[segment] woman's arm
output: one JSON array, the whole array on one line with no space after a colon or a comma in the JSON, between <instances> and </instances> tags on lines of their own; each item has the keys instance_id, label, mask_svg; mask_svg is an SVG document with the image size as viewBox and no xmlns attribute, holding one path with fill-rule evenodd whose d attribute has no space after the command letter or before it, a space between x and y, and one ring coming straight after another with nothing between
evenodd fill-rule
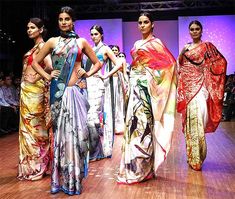
<instances>
[{"instance_id":1,"label":"woman's arm","mask_svg":"<svg viewBox=\"0 0 235 199\"><path fill-rule=\"evenodd\" d=\"M105 79L111 76L115 73L121 68L122 68L124 63L124 59L120 58L115 61L116 62L114 66L111 71L107 73L103 76L99 76L103 79Z\"/></svg>"},{"instance_id":2,"label":"woman's arm","mask_svg":"<svg viewBox=\"0 0 235 199\"><path fill-rule=\"evenodd\" d=\"M50 74L53 69L52 64L52 62L50 54L48 54L43 60L43 62L45 66L44 71ZM35 82L43 78L42 77L41 75L37 73L36 75ZM41 44L39 47L39 51L38 51L39 53L42 48L44 44Z\"/></svg>"},{"instance_id":3,"label":"woman's arm","mask_svg":"<svg viewBox=\"0 0 235 199\"><path fill-rule=\"evenodd\" d=\"M41 67L39 63L41 63L45 58L47 62L48 61L46 57L50 54L54 46L54 43L56 38L51 38L46 42L33 61L32 66L36 72L42 76L44 78L50 81L53 77L58 77L60 73L60 71L59 70L55 70L51 72L51 75L49 74Z\"/></svg>"},{"instance_id":4,"label":"woman's arm","mask_svg":"<svg viewBox=\"0 0 235 199\"><path fill-rule=\"evenodd\" d=\"M25 81L24 80L24 75L27 67L27 63L24 59L22 64L23 64L22 74L21 78L21 82Z\"/></svg>"},{"instance_id":5,"label":"woman's arm","mask_svg":"<svg viewBox=\"0 0 235 199\"><path fill-rule=\"evenodd\" d=\"M47 55L44 59L45 68L44 69L47 73L51 73L52 69L53 71L51 56L49 55Z\"/></svg>"},{"instance_id":6,"label":"woman's arm","mask_svg":"<svg viewBox=\"0 0 235 199\"><path fill-rule=\"evenodd\" d=\"M45 65L44 70L49 73L53 70L51 56L49 53L43 60L44 64ZM39 46L39 52L41 50L45 43L41 43Z\"/></svg>"},{"instance_id":7,"label":"woman's arm","mask_svg":"<svg viewBox=\"0 0 235 199\"><path fill-rule=\"evenodd\" d=\"M111 76L115 73L121 68L124 68L125 60L121 58L117 58L114 54L112 50L108 47L107 46L105 54L114 64L114 66L111 71L107 73L103 76L100 78L105 79Z\"/></svg>"},{"instance_id":8,"label":"woman's arm","mask_svg":"<svg viewBox=\"0 0 235 199\"><path fill-rule=\"evenodd\" d=\"M124 58L120 58L118 59L123 59L123 73L124 79L127 83L129 80L127 73L127 66L126 59Z\"/></svg>"},{"instance_id":9,"label":"woman's arm","mask_svg":"<svg viewBox=\"0 0 235 199\"><path fill-rule=\"evenodd\" d=\"M100 62L96 56L96 55L92 48L86 40L82 38L79 39L81 40L83 47L83 51L88 58L89 56L89 58L91 61L93 65L93 66L89 71L84 74L84 77L89 77L98 71L102 66L101 62Z\"/></svg>"},{"instance_id":10,"label":"woman's arm","mask_svg":"<svg viewBox=\"0 0 235 199\"><path fill-rule=\"evenodd\" d=\"M178 57L177 62L181 63L181 62L183 58L184 53L189 50L190 44L186 44L182 50L181 51L181 52Z\"/></svg>"}]
</instances>

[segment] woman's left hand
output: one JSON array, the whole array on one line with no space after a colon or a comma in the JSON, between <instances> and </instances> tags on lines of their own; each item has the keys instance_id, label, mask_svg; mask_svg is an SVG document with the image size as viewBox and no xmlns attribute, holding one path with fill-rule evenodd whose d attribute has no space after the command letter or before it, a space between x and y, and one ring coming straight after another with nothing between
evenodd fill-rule
<instances>
[{"instance_id":1,"label":"woman's left hand","mask_svg":"<svg viewBox=\"0 0 235 199\"><path fill-rule=\"evenodd\" d=\"M85 77L87 77L86 71L82 68L80 68L79 70L78 68L77 74L78 78Z\"/></svg>"},{"instance_id":2,"label":"woman's left hand","mask_svg":"<svg viewBox=\"0 0 235 199\"><path fill-rule=\"evenodd\" d=\"M51 71L51 75L50 73L51 79L49 79L49 82L52 78L56 78L55 79L59 77L60 73L60 70L55 70Z\"/></svg>"}]
</instances>

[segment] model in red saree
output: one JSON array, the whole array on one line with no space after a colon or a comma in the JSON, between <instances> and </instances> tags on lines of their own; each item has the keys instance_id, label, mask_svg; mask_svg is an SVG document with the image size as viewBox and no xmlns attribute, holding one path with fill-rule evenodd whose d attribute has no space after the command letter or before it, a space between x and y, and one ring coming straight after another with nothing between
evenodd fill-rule
<instances>
[{"instance_id":1,"label":"model in red saree","mask_svg":"<svg viewBox=\"0 0 235 199\"><path fill-rule=\"evenodd\" d=\"M227 62L223 56L211 42L203 42L199 45L191 50L184 49L184 52L179 56L178 79L178 86L177 109L178 112L182 113L183 131L185 135L187 150L188 162L193 169L200 170L203 162L206 157L206 148L205 133L210 132L214 132L218 126L222 116L222 103L224 92L224 87Z\"/></svg>"}]
</instances>

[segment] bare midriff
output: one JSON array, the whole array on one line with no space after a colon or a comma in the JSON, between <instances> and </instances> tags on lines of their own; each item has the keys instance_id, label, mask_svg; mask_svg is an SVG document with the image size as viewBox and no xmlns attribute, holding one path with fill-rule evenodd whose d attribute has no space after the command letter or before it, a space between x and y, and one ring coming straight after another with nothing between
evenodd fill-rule
<instances>
[{"instance_id":1,"label":"bare midriff","mask_svg":"<svg viewBox=\"0 0 235 199\"><path fill-rule=\"evenodd\" d=\"M39 77L39 74L32 68L33 67L29 65L27 66L26 67L26 68L24 72L24 81L29 81L27 82L34 83L35 81L35 79Z\"/></svg>"},{"instance_id":2,"label":"bare midriff","mask_svg":"<svg viewBox=\"0 0 235 199\"><path fill-rule=\"evenodd\" d=\"M73 70L69 81L68 86L74 86L78 80L79 78L77 72L78 71L81 69L81 62L75 62Z\"/></svg>"}]
</instances>

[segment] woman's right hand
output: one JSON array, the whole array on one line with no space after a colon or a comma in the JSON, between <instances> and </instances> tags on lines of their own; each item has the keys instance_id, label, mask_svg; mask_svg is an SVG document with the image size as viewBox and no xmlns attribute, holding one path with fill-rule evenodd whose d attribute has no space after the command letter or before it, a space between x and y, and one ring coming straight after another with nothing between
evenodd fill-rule
<instances>
[{"instance_id":1,"label":"woman's right hand","mask_svg":"<svg viewBox=\"0 0 235 199\"><path fill-rule=\"evenodd\" d=\"M51 81L52 78L55 78L55 79L59 77L60 73L60 70L55 70L51 71L50 78L51 76L51 78L47 80Z\"/></svg>"}]
</instances>

